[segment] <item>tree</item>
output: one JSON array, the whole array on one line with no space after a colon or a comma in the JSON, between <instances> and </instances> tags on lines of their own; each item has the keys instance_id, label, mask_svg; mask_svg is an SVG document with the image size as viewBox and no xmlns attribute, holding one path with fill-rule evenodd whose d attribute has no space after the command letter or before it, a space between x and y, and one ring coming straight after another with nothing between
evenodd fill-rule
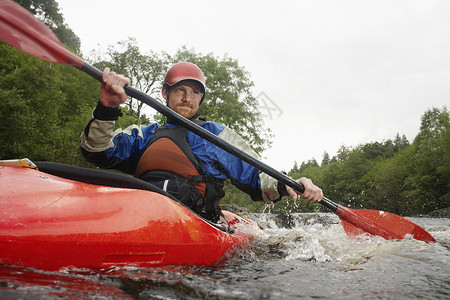
<instances>
[{"instance_id":1,"label":"tree","mask_svg":"<svg viewBox=\"0 0 450 300\"><path fill-rule=\"evenodd\" d=\"M297 161L294 161L294 165L290 171L288 173L289 176L292 176L292 174L297 173L299 173L300 170L298 165Z\"/></svg>"},{"instance_id":2,"label":"tree","mask_svg":"<svg viewBox=\"0 0 450 300\"><path fill-rule=\"evenodd\" d=\"M448 129L449 123L449 113L446 107L441 108L443 109L433 108L426 111L422 117L421 120L420 132L419 133L415 140L420 143L421 141L429 139L438 139L442 137Z\"/></svg>"},{"instance_id":3,"label":"tree","mask_svg":"<svg viewBox=\"0 0 450 300\"><path fill-rule=\"evenodd\" d=\"M351 149L351 148L344 146L346 145L341 145L338 150L336 156L333 157L332 161L336 161L341 162L346 161L344 160L348 159Z\"/></svg>"},{"instance_id":4,"label":"tree","mask_svg":"<svg viewBox=\"0 0 450 300\"><path fill-rule=\"evenodd\" d=\"M78 137L84 126L88 115L98 98L98 84L93 84L95 80L71 67L39 60L16 49L0 41L0 126L5 129L0 132L0 140L9 142L0 144L0 158L5 159L27 157L33 160L45 160L83 165L84 160L80 155ZM57 2L53 0L18 0L17 2L44 22L66 46L78 52L80 47L80 40L64 22L63 16L60 14Z\"/></svg>"},{"instance_id":5,"label":"tree","mask_svg":"<svg viewBox=\"0 0 450 300\"><path fill-rule=\"evenodd\" d=\"M322 159L321 166L323 166L329 164L331 162L330 155L329 156L328 152L325 151L323 154Z\"/></svg>"},{"instance_id":6,"label":"tree","mask_svg":"<svg viewBox=\"0 0 450 300\"><path fill-rule=\"evenodd\" d=\"M166 56L164 53L160 55L152 51L145 54L141 53L136 41L133 37L125 41L120 41L115 45L109 46L106 55L106 59L102 56L104 60L94 62L96 66L102 70L104 67L108 66L113 70L130 78L131 85L142 92L150 95L158 99L159 97L164 75L168 64ZM130 97L126 103L128 115L133 116L139 119L143 114L144 103Z\"/></svg>"},{"instance_id":7,"label":"tree","mask_svg":"<svg viewBox=\"0 0 450 300\"><path fill-rule=\"evenodd\" d=\"M43 22L53 31L60 41L72 50L80 54L80 47L81 45L79 37L64 23L64 19L62 15L59 10L59 4L54 0L13 0L17 3L29 11L33 14Z\"/></svg>"},{"instance_id":8,"label":"tree","mask_svg":"<svg viewBox=\"0 0 450 300\"><path fill-rule=\"evenodd\" d=\"M448 135L450 124L450 119L448 110L444 107L441 109L433 108L425 112L422 117L420 131L416 137L412 145L414 152L414 156L412 162L412 170L405 182L412 187L409 192L409 196L414 200L417 213L430 211L450 206L449 197L449 185L448 180L450 176L447 172L450 168L449 160Z\"/></svg>"},{"instance_id":9,"label":"tree","mask_svg":"<svg viewBox=\"0 0 450 300\"><path fill-rule=\"evenodd\" d=\"M300 173L304 172L307 169L317 167L319 166L315 158L311 158L306 162L302 162L298 171Z\"/></svg>"},{"instance_id":10,"label":"tree","mask_svg":"<svg viewBox=\"0 0 450 300\"><path fill-rule=\"evenodd\" d=\"M1 68L0 75L0 127L4 129L0 131L0 140L9 142L0 144L0 159L7 159L27 157L33 160L44 160L74 164L84 164L79 149L79 135L83 129L88 116L98 98L98 83L87 75L69 66L55 64L40 60L23 53L1 41L0 46L0 62Z\"/></svg>"},{"instance_id":11,"label":"tree","mask_svg":"<svg viewBox=\"0 0 450 300\"><path fill-rule=\"evenodd\" d=\"M401 138L398 132L394 140L394 151L397 152L401 151L407 148L410 144L405 135L401 135L403 136Z\"/></svg>"},{"instance_id":12,"label":"tree","mask_svg":"<svg viewBox=\"0 0 450 300\"><path fill-rule=\"evenodd\" d=\"M393 144L391 140L389 140L383 143L378 142L368 143L364 145L360 145L359 147L364 154L368 159L375 159L381 156L382 157L391 157L393 154Z\"/></svg>"},{"instance_id":13,"label":"tree","mask_svg":"<svg viewBox=\"0 0 450 300\"><path fill-rule=\"evenodd\" d=\"M441 199L443 208L450 207L450 131L447 126L445 133L444 132L440 141L439 150L441 158L441 163L436 170L439 175L442 179L442 181L445 186L445 190L443 195Z\"/></svg>"},{"instance_id":14,"label":"tree","mask_svg":"<svg viewBox=\"0 0 450 300\"><path fill-rule=\"evenodd\" d=\"M414 209L413 204L405 191L409 189L405 181L409 174L411 166L410 162L412 159L413 153L410 148L397 153L394 157L387 159L378 161L362 179L365 199L364 204L364 208L371 208L380 209L403 215L410 215Z\"/></svg>"}]
</instances>

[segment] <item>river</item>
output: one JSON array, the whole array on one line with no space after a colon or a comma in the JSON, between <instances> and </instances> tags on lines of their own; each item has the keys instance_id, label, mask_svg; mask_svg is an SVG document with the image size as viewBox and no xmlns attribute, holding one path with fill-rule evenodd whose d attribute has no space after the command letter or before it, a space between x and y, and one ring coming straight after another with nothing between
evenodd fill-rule
<instances>
[{"instance_id":1,"label":"river","mask_svg":"<svg viewBox=\"0 0 450 300\"><path fill-rule=\"evenodd\" d=\"M229 258L222 266L210 267L114 268L99 271L64 269L57 272L49 272L14 266L0 265L0 299L312 299L450 299L450 218L408 218L432 234L438 242L431 244L413 240L387 241L379 237L367 236L348 238L337 216L330 214L280 214L272 213L251 215L265 230L254 229L258 239L247 249L242 249Z\"/></svg>"}]
</instances>

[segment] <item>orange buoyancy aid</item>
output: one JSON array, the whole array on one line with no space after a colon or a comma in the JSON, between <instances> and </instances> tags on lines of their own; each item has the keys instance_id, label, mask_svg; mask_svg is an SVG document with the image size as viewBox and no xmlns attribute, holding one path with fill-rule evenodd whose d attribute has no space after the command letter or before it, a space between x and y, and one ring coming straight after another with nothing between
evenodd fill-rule
<instances>
[{"instance_id":1,"label":"orange buoyancy aid","mask_svg":"<svg viewBox=\"0 0 450 300\"><path fill-rule=\"evenodd\" d=\"M166 125L162 125L155 133L151 139L146 149L140 157L136 167L135 176L158 186L169 193L182 203L204 217L215 222L220 218L220 212L219 201L224 195L224 180L212 177L211 175L204 174L202 166L198 158L194 155L186 137L188 130L181 126L170 128Z\"/></svg>"}]
</instances>

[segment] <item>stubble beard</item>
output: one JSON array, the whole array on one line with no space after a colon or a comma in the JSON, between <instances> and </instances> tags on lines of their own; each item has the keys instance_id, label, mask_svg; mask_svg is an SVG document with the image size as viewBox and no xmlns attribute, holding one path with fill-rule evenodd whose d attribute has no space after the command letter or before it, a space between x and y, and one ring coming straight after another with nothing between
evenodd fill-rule
<instances>
[{"instance_id":1,"label":"stubble beard","mask_svg":"<svg viewBox=\"0 0 450 300\"><path fill-rule=\"evenodd\" d=\"M193 105L187 104L180 104L175 107L174 111L186 118L188 119L192 118L195 114L195 113Z\"/></svg>"}]
</instances>

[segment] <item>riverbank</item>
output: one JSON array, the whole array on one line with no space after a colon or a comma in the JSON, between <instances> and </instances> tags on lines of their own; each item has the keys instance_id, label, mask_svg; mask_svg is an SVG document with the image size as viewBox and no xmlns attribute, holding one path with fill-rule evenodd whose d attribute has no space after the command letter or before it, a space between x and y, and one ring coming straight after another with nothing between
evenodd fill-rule
<instances>
[{"instance_id":1,"label":"riverbank","mask_svg":"<svg viewBox=\"0 0 450 300\"><path fill-rule=\"evenodd\" d=\"M436 210L424 216L427 216L425 217L442 218L450 218L450 207L447 207L447 208Z\"/></svg>"}]
</instances>

